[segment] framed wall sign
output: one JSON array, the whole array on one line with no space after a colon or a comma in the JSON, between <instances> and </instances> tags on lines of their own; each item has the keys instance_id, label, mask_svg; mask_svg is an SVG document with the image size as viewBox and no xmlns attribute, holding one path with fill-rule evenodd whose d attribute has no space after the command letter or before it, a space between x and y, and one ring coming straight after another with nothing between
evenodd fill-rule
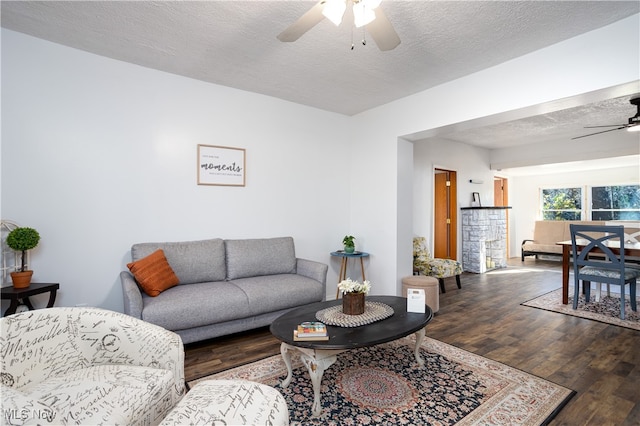
<instances>
[{"instance_id":1,"label":"framed wall sign","mask_svg":"<svg viewBox=\"0 0 640 426\"><path fill-rule=\"evenodd\" d=\"M198 185L245 186L245 149L229 147L204 145L198 144Z\"/></svg>"}]
</instances>

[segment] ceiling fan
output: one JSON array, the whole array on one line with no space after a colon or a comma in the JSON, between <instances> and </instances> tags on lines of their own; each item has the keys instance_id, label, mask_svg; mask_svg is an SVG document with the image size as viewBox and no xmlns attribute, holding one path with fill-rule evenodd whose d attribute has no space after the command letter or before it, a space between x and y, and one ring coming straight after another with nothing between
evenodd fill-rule
<instances>
[{"instance_id":1,"label":"ceiling fan","mask_svg":"<svg viewBox=\"0 0 640 426\"><path fill-rule=\"evenodd\" d=\"M276 37L283 42L294 42L326 17L337 26L341 23L348 3L352 5L355 27L359 28L364 26L374 40L380 50L385 51L395 49L400 43L400 39L390 22L380 7L381 0L321 0L291 25Z\"/></svg>"},{"instance_id":2,"label":"ceiling fan","mask_svg":"<svg viewBox=\"0 0 640 426\"><path fill-rule=\"evenodd\" d=\"M626 124L600 125L602 126L587 126L584 128L599 128L614 127L614 128L601 131L593 133L572 138L572 140L595 135L612 131L624 129L628 129L629 131L640 132L640 97L630 99L630 103L636 106L637 110L636 114L628 119L628 123Z\"/></svg>"}]
</instances>

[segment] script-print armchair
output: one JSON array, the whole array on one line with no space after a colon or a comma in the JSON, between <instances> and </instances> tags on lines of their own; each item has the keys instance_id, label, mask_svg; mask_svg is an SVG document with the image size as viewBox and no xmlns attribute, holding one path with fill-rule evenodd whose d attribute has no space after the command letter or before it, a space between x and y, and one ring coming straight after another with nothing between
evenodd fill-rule
<instances>
[{"instance_id":1,"label":"script-print armchair","mask_svg":"<svg viewBox=\"0 0 640 426\"><path fill-rule=\"evenodd\" d=\"M159 424L182 397L185 391L184 374L184 351L181 338L176 334L157 326L121 313L95 308L66 307L28 311L0 318L1 388L3 419L2 424L54 424L151 426Z\"/></svg>"},{"instance_id":2,"label":"script-print armchair","mask_svg":"<svg viewBox=\"0 0 640 426\"><path fill-rule=\"evenodd\" d=\"M637 311L636 294L636 284L637 278L640 274L640 270L625 265L624 245L625 241L623 226L603 226L570 224L570 229L572 244L572 252L574 272L574 292L573 309L577 309L579 297L579 284L581 280L587 304L589 303L591 282L597 282L600 287L602 283L619 285L620 291L620 318L624 320L625 316L625 288L628 283L630 287L630 303L632 311ZM620 253L614 253L613 248Z\"/></svg>"},{"instance_id":3,"label":"script-print armchair","mask_svg":"<svg viewBox=\"0 0 640 426\"><path fill-rule=\"evenodd\" d=\"M441 292L445 293L444 279L455 276L457 287L461 289L460 275L463 271L461 263L455 260L450 259L434 258L430 252L426 245L426 239L423 237L414 237L413 241L414 273L416 273L437 278L439 283Z\"/></svg>"}]
</instances>

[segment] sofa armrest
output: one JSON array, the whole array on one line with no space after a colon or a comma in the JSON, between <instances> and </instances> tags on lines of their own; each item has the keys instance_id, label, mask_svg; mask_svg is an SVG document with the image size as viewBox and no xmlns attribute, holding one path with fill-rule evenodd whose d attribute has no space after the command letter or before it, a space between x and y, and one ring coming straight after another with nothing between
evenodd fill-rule
<instances>
[{"instance_id":1,"label":"sofa armrest","mask_svg":"<svg viewBox=\"0 0 640 426\"><path fill-rule=\"evenodd\" d=\"M133 317L140 319L142 319L142 307L143 309L142 295L140 289L133 276L129 271L122 271L120 274L120 278L122 286L124 307L124 313Z\"/></svg>"},{"instance_id":2,"label":"sofa armrest","mask_svg":"<svg viewBox=\"0 0 640 426\"><path fill-rule=\"evenodd\" d=\"M303 276L313 279L321 283L323 287L324 301L326 298L326 280L328 269L328 265L318 262L305 259L297 258L296 273Z\"/></svg>"},{"instance_id":3,"label":"sofa armrest","mask_svg":"<svg viewBox=\"0 0 640 426\"><path fill-rule=\"evenodd\" d=\"M525 253L524 247L526 242L535 242L535 240L529 239L525 239L522 241L521 248L521 262L522 260L524 263L524 259L525 255L529 255L529 253L527 252ZM537 259L537 256L536 257Z\"/></svg>"}]
</instances>

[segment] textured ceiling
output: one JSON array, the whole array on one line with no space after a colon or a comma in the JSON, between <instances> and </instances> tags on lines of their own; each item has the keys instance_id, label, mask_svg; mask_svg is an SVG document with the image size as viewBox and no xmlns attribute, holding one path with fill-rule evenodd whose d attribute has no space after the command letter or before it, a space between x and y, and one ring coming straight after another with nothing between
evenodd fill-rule
<instances>
[{"instance_id":1,"label":"textured ceiling","mask_svg":"<svg viewBox=\"0 0 640 426\"><path fill-rule=\"evenodd\" d=\"M393 51L380 52L372 40L362 46L366 32L351 29L344 21L340 28L325 19L294 43L282 43L275 37L317 2L311 1L66 1L1 1L2 27L104 56L196 79L267 95L337 113L352 115L498 64L606 25L640 12L640 1L405 1L383 0L382 7L402 41ZM457 132L445 137L474 145L493 148L548 138L584 135L583 125L625 122L635 112L626 97L597 104L465 132Z\"/></svg>"},{"instance_id":2,"label":"textured ceiling","mask_svg":"<svg viewBox=\"0 0 640 426\"><path fill-rule=\"evenodd\" d=\"M446 134L444 138L476 146L492 149L557 140L568 140L572 138L612 129L616 127L598 128L584 128L588 126L623 125L628 123L628 118L635 115L638 110L636 106L631 104L629 95L598 102L538 115L494 125L488 125L465 131L459 131ZM635 137L640 143L640 133L634 134L626 131L614 130L616 137ZM600 139L610 136L603 132Z\"/></svg>"}]
</instances>

